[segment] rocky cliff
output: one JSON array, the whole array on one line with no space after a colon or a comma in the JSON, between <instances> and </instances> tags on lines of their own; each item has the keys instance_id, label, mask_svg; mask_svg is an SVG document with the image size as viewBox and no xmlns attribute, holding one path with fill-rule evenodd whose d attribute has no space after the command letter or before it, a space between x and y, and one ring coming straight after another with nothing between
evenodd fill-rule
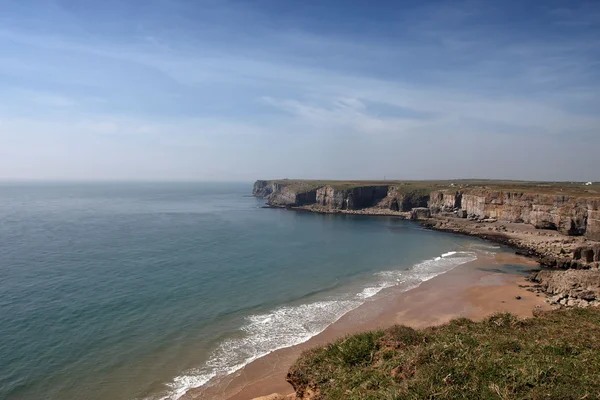
<instances>
[{"instance_id":1,"label":"rocky cliff","mask_svg":"<svg viewBox=\"0 0 600 400\"><path fill-rule=\"evenodd\" d=\"M531 224L538 229L554 229L565 235L578 236L584 235L592 240L600 240L600 197L564 195L543 192L481 188L437 189L432 184L429 189L425 185L393 183L387 184L347 183L341 182L328 184L315 181L269 181L259 180L254 184L253 195L266 198L270 206L291 207L313 206L321 211L330 211L359 210L373 208L395 212L409 212L414 208L429 207L432 215L450 215L473 219L496 219L500 221Z\"/></svg>"},{"instance_id":2,"label":"rocky cliff","mask_svg":"<svg viewBox=\"0 0 600 400\"><path fill-rule=\"evenodd\" d=\"M540 193L535 193L478 189L467 189L459 191L444 190L431 192L429 207L437 212L444 212L464 210L461 216L481 219L492 218L508 222L524 223L533 225L536 229L548 229L557 230L566 235L576 236L583 235L593 240L600 240L600 214L598 210L600 205L600 197L577 197Z\"/></svg>"},{"instance_id":3,"label":"rocky cliff","mask_svg":"<svg viewBox=\"0 0 600 400\"><path fill-rule=\"evenodd\" d=\"M314 183L310 181L268 181L260 180L255 182L253 189L254 196L266 198L269 205L277 207L289 207L314 206L321 211L331 211L360 210L370 208L393 211L406 212L418 207L427 207L429 199L429 192L418 189L394 185L371 185L365 184L353 186L344 185L340 186Z\"/></svg>"},{"instance_id":4,"label":"rocky cliff","mask_svg":"<svg viewBox=\"0 0 600 400\"><path fill-rule=\"evenodd\" d=\"M257 180L253 186L253 193L252 191L253 196L265 198L275 191L278 190L275 182L271 181L263 180Z\"/></svg>"},{"instance_id":5,"label":"rocky cliff","mask_svg":"<svg viewBox=\"0 0 600 400\"><path fill-rule=\"evenodd\" d=\"M533 239L530 233L511 228L512 234L499 241L512 246L538 259L543 265L560 268L582 268L600 263L597 243L600 239L600 197L564 184L550 188L548 184L536 186L493 184L488 181L481 187L470 187L464 184L457 188L453 183L415 182L356 182L334 181L259 180L254 185L253 194L267 199L269 205L275 207L299 208L317 212L336 212L387 215L393 215L414 220L427 221L427 226L437 229L493 238L504 238L507 228L498 224L515 223L539 229L556 231L558 235L552 242L542 243ZM569 237L581 237L576 241L570 241ZM471 221L492 225L470 224ZM461 224L461 220L469 223Z\"/></svg>"},{"instance_id":6,"label":"rocky cliff","mask_svg":"<svg viewBox=\"0 0 600 400\"><path fill-rule=\"evenodd\" d=\"M309 185L294 185L273 181L257 180L253 187L253 195L257 197L267 198L269 205L277 207L297 207L316 203L316 189Z\"/></svg>"},{"instance_id":7,"label":"rocky cliff","mask_svg":"<svg viewBox=\"0 0 600 400\"><path fill-rule=\"evenodd\" d=\"M335 210L355 210L375 206L385 198L388 194L388 186L362 186L350 188L335 188L331 186L324 186L316 189L316 204L320 206L329 208Z\"/></svg>"}]
</instances>

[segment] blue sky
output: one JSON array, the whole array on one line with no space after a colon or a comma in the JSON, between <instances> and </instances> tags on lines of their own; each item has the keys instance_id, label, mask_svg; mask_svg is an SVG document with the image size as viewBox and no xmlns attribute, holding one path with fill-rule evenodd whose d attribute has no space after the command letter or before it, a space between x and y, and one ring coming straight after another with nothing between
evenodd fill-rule
<instances>
[{"instance_id":1,"label":"blue sky","mask_svg":"<svg viewBox=\"0 0 600 400\"><path fill-rule=\"evenodd\" d=\"M249 180L280 177L348 179L424 179L473 177L552 180L600 180L600 1L322 1L241 0L51 1L3 0L0 22L0 179L119 180Z\"/></svg>"}]
</instances>

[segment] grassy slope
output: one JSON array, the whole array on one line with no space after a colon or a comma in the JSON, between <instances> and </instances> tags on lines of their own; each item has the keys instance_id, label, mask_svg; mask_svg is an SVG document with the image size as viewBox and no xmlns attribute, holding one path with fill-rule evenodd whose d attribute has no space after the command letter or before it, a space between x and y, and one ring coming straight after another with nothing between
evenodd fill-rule
<instances>
[{"instance_id":1,"label":"grassy slope","mask_svg":"<svg viewBox=\"0 0 600 400\"><path fill-rule=\"evenodd\" d=\"M355 187L375 185L391 185L398 186L400 192L408 193L414 191L427 191L445 189L450 189L455 190L461 187L523 192L578 196L600 196L600 183L595 183L590 186L585 186L581 183L559 182L536 182L493 180L469 180L425 181L398 181L394 180L380 181L345 181L323 180L275 180L275 182L292 187L296 192L303 192L315 189L319 187L328 185L337 189L350 189ZM456 186L449 186L452 184Z\"/></svg>"},{"instance_id":2,"label":"grassy slope","mask_svg":"<svg viewBox=\"0 0 600 400\"><path fill-rule=\"evenodd\" d=\"M455 320L446 325L418 331L400 325L385 331L371 332L347 337L327 346L305 352L292 367L292 381L297 385L316 384L323 399L586 399L600 399L600 309L572 309L541 313L533 319L519 320L509 314L498 314L478 323L463 319Z\"/></svg>"}]
</instances>

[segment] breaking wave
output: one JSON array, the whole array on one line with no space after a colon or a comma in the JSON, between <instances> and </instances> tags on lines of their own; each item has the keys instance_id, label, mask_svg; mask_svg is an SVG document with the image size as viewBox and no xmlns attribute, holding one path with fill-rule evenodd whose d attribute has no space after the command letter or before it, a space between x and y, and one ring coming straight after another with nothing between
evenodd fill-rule
<instances>
[{"instance_id":1,"label":"breaking wave","mask_svg":"<svg viewBox=\"0 0 600 400\"><path fill-rule=\"evenodd\" d=\"M220 343L210 356L208 361L199 368L187 371L168 384L170 388L169 393L160 398L164 400L176 400L191 388L203 386L216 377L231 374L253 361L278 349L289 347L302 343L321 332L348 312L356 308L385 288L401 285L404 290L415 288L421 283L450 270L459 265L476 260L476 252L460 251L451 251L434 258L421 262L406 270L395 270L379 272L374 275L371 284L357 293L350 293L331 300L316 301L304 304L280 307L268 313L248 316L235 338L228 339Z\"/></svg>"}]
</instances>

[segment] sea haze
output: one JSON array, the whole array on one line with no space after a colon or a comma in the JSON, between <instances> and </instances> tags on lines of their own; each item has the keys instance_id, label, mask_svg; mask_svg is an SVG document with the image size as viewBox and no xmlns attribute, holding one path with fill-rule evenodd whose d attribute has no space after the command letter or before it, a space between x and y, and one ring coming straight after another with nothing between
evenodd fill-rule
<instances>
[{"instance_id":1,"label":"sea haze","mask_svg":"<svg viewBox=\"0 0 600 400\"><path fill-rule=\"evenodd\" d=\"M0 399L62 399L117 400L175 398L191 387L211 383L211 377L235 371L252 360L274 350L303 342L321 331L344 314L379 295L382 289L398 285L407 289L474 258L481 240L425 230L414 223L393 218L343 215L323 215L262 208L264 201L250 196L252 184L182 183L80 183L76 184L4 183L0 185Z\"/></svg>"}]
</instances>

